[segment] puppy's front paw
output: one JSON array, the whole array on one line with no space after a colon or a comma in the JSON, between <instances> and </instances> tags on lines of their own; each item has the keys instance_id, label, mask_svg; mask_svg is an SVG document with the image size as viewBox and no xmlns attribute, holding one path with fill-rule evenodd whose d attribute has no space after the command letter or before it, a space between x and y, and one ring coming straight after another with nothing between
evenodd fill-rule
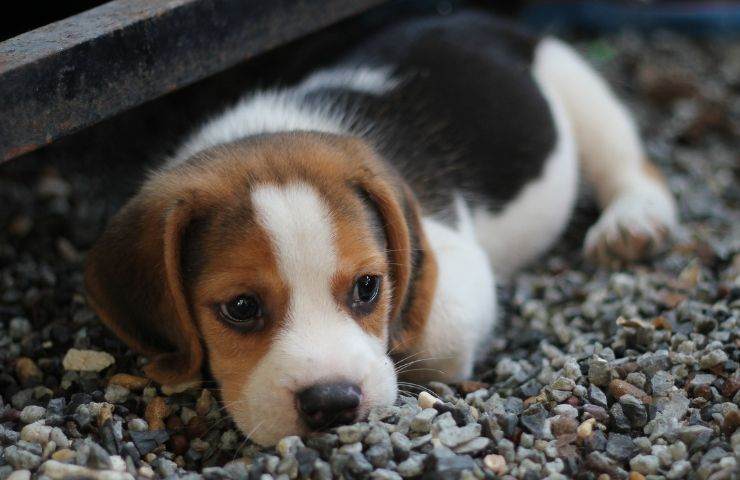
<instances>
[{"instance_id":1,"label":"puppy's front paw","mask_svg":"<svg viewBox=\"0 0 740 480\"><path fill-rule=\"evenodd\" d=\"M673 198L662 188L649 186L625 192L610 203L602 213L597 223L591 227L586 236L584 250L586 257L599 264L612 267L650 257L664 249L677 225L676 207Z\"/></svg>"}]
</instances>

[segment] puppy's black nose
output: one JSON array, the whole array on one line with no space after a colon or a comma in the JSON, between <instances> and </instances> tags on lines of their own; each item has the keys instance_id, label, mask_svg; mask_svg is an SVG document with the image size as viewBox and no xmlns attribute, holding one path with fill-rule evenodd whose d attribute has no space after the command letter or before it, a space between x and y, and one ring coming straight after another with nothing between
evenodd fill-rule
<instances>
[{"instance_id":1,"label":"puppy's black nose","mask_svg":"<svg viewBox=\"0 0 740 480\"><path fill-rule=\"evenodd\" d=\"M361 400L361 389L357 385L345 382L315 385L301 391L296 394L298 408L305 423L313 430L325 429L355 422L357 415L357 410Z\"/></svg>"}]
</instances>

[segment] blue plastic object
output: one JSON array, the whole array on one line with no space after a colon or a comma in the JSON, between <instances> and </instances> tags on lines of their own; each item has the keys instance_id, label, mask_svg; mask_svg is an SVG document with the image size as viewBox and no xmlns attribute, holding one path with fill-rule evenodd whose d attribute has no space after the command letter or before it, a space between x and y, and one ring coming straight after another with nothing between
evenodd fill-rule
<instances>
[{"instance_id":1,"label":"blue plastic object","mask_svg":"<svg viewBox=\"0 0 740 480\"><path fill-rule=\"evenodd\" d=\"M538 29L579 29L599 32L612 31L628 28L642 30L669 29L692 35L709 36L740 36L740 2L681 2L675 1L640 4L633 2L615 2L593 1L569 2L557 1L555 2L537 2L526 7L521 11L520 16L524 22Z\"/></svg>"}]
</instances>

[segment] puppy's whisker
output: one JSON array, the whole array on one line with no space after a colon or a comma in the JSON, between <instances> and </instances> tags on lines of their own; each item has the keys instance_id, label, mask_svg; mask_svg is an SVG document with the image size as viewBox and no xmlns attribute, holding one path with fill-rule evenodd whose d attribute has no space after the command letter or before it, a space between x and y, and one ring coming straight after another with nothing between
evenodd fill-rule
<instances>
[{"instance_id":1,"label":"puppy's whisker","mask_svg":"<svg viewBox=\"0 0 740 480\"><path fill-rule=\"evenodd\" d=\"M404 365L396 365L396 373L399 373L403 371L408 367L415 364L427 361L438 360L446 360L454 358L454 356L449 356L445 357L431 357L413 360L403 364Z\"/></svg>"},{"instance_id":2,"label":"puppy's whisker","mask_svg":"<svg viewBox=\"0 0 740 480\"><path fill-rule=\"evenodd\" d=\"M419 350L417 353L411 354L396 362L395 365L398 369L399 368L419 362L423 361L440 360L448 359L454 357L429 357L418 359L411 361L413 357L420 355L425 352Z\"/></svg>"},{"instance_id":3,"label":"puppy's whisker","mask_svg":"<svg viewBox=\"0 0 740 480\"><path fill-rule=\"evenodd\" d=\"M394 363L395 366L398 366L402 364L407 360L409 360L415 356L419 355L423 352L420 351L417 351L417 352L410 354Z\"/></svg>"},{"instance_id":4,"label":"puppy's whisker","mask_svg":"<svg viewBox=\"0 0 740 480\"><path fill-rule=\"evenodd\" d=\"M251 439L251 436L255 434L258 430L265 422L267 420L263 420L256 425L251 431L246 434L244 439L237 449L236 447L232 461L235 460L238 454Z\"/></svg>"},{"instance_id":5,"label":"puppy's whisker","mask_svg":"<svg viewBox=\"0 0 740 480\"><path fill-rule=\"evenodd\" d=\"M417 335L412 336L402 343L399 343L386 353L389 355L394 352L394 351L407 345L407 343L411 342L415 340L421 336L421 334L417 334ZM395 363L398 363L403 360L400 360Z\"/></svg>"},{"instance_id":6,"label":"puppy's whisker","mask_svg":"<svg viewBox=\"0 0 740 480\"><path fill-rule=\"evenodd\" d=\"M439 369L431 368L413 368L415 369L410 369L404 370L400 373L418 372L421 371L434 372L439 373L447 376L447 372Z\"/></svg>"},{"instance_id":7,"label":"puppy's whisker","mask_svg":"<svg viewBox=\"0 0 740 480\"><path fill-rule=\"evenodd\" d=\"M411 382L398 382L400 386L401 385L410 388L418 389L419 390L423 390L429 393L434 397L439 400L441 400L439 396L432 390L427 387Z\"/></svg>"}]
</instances>

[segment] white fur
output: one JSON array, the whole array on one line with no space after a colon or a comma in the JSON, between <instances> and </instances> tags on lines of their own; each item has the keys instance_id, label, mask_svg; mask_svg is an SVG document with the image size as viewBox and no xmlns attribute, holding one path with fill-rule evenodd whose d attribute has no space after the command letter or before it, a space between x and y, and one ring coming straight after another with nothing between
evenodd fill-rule
<instances>
[{"instance_id":1,"label":"white fur","mask_svg":"<svg viewBox=\"0 0 740 480\"><path fill-rule=\"evenodd\" d=\"M301 91L308 92L319 89L326 88L343 88L367 93L375 95L380 95L394 88L400 83L398 79L394 79L391 75L391 69L388 67L378 67L374 68L362 67L354 68L341 67L337 68L321 70L313 74L304 80L297 88Z\"/></svg>"},{"instance_id":2,"label":"white fur","mask_svg":"<svg viewBox=\"0 0 740 480\"><path fill-rule=\"evenodd\" d=\"M279 270L291 293L285 325L271 344L269 351L252 372L243 392L244 405L232 408L232 414L239 427L259 443L270 444L287 434L309 433L299 420L294 397L295 393L314 384L343 380L358 384L362 390L361 413L366 413L374 405L392 403L396 396L396 379L393 365L385 351L387 338L377 338L365 332L355 320L341 310L332 294L331 281L338 266L331 213L317 192L309 185L298 183L285 186L261 186L252 191L252 200L258 222L269 234L278 262Z\"/></svg>"},{"instance_id":3,"label":"white fur","mask_svg":"<svg viewBox=\"0 0 740 480\"><path fill-rule=\"evenodd\" d=\"M305 102L306 95L320 88L345 88L375 94L381 94L395 87L399 82L390 76L390 67L379 67L373 68L360 67L356 68L336 68L317 71L295 87L263 91L249 95L234 106L209 121L189 138L168 163L168 167L182 162L193 155L209 148L241 139L251 135L293 131L310 131L340 134L346 134L351 117L348 112L338 109L335 105L315 102L309 104Z\"/></svg>"},{"instance_id":4,"label":"white fur","mask_svg":"<svg viewBox=\"0 0 740 480\"><path fill-rule=\"evenodd\" d=\"M472 227L466 206L458 196L456 208L459 222L456 228L447 226L431 218L423 218L422 226L438 263L438 278L431 311L417 348L405 363L411 362L404 376L419 382L438 380L450 382L464 380L470 376L478 353L490 337L496 319L494 278L489 259L472 234Z\"/></svg>"},{"instance_id":5,"label":"white fur","mask_svg":"<svg viewBox=\"0 0 740 480\"><path fill-rule=\"evenodd\" d=\"M488 253L498 277L507 278L519 268L532 260L549 248L562 232L570 217L577 193L577 158L575 141L568 116L559 98L547 85L540 81L535 69L535 77L550 108L554 119L557 135L556 145L544 163L544 170L540 178L524 186L520 193L499 212L493 215L485 208L477 208L473 213L475 228L478 240Z\"/></svg>"},{"instance_id":6,"label":"white fur","mask_svg":"<svg viewBox=\"0 0 740 480\"><path fill-rule=\"evenodd\" d=\"M541 84L554 91L565 105L576 135L581 162L587 180L593 184L604 211L600 219L588 232L585 245L586 251L596 250L599 243L612 243L623 231L630 232L636 237L648 237L656 244L677 226L677 213L674 199L663 183L645 173L645 155L636 126L629 114L615 96L606 83L572 48L555 39L544 39L537 49L534 70Z\"/></svg>"}]
</instances>

